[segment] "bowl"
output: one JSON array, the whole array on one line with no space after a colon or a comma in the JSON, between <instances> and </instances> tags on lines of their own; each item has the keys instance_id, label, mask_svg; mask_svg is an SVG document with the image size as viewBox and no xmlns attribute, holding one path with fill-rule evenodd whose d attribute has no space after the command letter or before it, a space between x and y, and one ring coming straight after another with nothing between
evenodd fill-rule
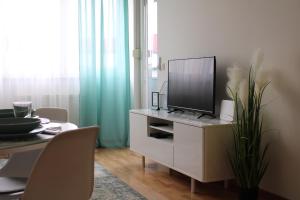
<instances>
[{"instance_id":1,"label":"bowl","mask_svg":"<svg viewBox=\"0 0 300 200\"><path fill-rule=\"evenodd\" d=\"M0 109L0 118L14 118L14 110L12 109Z\"/></svg>"},{"instance_id":2,"label":"bowl","mask_svg":"<svg viewBox=\"0 0 300 200\"><path fill-rule=\"evenodd\" d=\"M30 118L0 118L0 134L11 134L28 133L33 130L40 126L40 119Z\"/></svg>"}]
</instances>

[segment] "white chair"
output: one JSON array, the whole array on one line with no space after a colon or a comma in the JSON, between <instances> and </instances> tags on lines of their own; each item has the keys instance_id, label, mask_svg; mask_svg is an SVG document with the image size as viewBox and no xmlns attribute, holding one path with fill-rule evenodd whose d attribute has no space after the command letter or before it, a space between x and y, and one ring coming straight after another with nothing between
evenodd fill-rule
<instances>
[{"instance_id":1,"label":"white chair","mask_svg":"<svg viewBox=\"0 0 300 200\"><path fill-rule=\"evenodd\" d=\"M29 176L33 166L41 151L41 149L36 149L38 150L30 150L13 154L11 156L3 168L0 169L0 177L16 177L25 178Z\"/></svg>"},{"instance_id":2,"label":"white chair","mask_svg":"<svg viewBox=\"0 0 300 200\"><path fill-rule=\"evenodd\" d=\"M42 118L47 118L51 120L52 121L67 122L68 120L68 111L66 109L58 108L38 108L37 110L36 108L35 114Z\"/></svg>"},{"instance_id":3,"label":"white chair","mask_svg":"<svg viewBox=\"0 0 300 200\"><path fill-rule=\"evenodd\" d=\"M91 196L93 190L94 176L94 151L96 143L96 139L99 128L97 127L88 127L64 132L54 137L43 150L35 164L27 183L25 179L0 177L0 199L10 199L17 196L24 200L65 200L69 199L76 200L88 200ZM22 195L22 189L25 189Z\"/></svg>"}]
</instances>

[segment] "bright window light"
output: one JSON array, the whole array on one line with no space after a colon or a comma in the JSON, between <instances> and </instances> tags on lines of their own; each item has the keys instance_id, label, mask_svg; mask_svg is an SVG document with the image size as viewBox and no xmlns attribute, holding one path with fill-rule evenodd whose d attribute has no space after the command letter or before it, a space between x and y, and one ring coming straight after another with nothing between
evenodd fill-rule
<instances>
[{"instance_id":1,"label":"bright window light","mask_svg":"<svg viewBox=\"0 0 300 200\"><path fill-rule=\"evenodd\" d=\"M78 8L77 1L71 0L0 0L0 73L2 77L13 78L23 77L21 78L32 77L46 78L53 77L78 77L79 73L78 26Z\"/></svg>"}]
</instances>

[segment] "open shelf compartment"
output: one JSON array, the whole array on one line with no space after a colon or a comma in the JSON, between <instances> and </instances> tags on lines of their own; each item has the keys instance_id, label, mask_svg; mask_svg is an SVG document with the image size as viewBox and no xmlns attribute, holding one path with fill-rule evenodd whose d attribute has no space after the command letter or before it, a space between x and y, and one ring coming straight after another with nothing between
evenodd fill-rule
<instances>
[{"instance_id":1,"label":"open shelf compartment","mask_svg":"<svg viewBox=\"0 0 300 200\"><path fill-rule=\"evenodd\" d=\"M162 119L149 117L148 120L148 137L149 137L163 141L170 142L174 141L173 140L174 129L173 126L173 122L171 121L166 120Z\"/></svg>"}]
</instances>

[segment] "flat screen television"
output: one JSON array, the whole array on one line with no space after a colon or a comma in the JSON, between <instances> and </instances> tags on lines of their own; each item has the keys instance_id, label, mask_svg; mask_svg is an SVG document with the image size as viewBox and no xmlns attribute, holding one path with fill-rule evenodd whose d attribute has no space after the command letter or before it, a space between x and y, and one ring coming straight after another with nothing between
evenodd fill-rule
<instances>
[{"instance_id":1,"label":"flat screen television","mask_svg":"<svg viewBox=\"0 0 300 200\"><path fill-rule=\"evenodd\" d=\"M207 57L184 59L176 59L168 61L168 91L167 102L169 110L188 110L193 111L200 112L204 114L209 114L213 115L215 112L215 92L216 70L216 60L215 56L211 57Z\"/></svg>"}]
</instances>

